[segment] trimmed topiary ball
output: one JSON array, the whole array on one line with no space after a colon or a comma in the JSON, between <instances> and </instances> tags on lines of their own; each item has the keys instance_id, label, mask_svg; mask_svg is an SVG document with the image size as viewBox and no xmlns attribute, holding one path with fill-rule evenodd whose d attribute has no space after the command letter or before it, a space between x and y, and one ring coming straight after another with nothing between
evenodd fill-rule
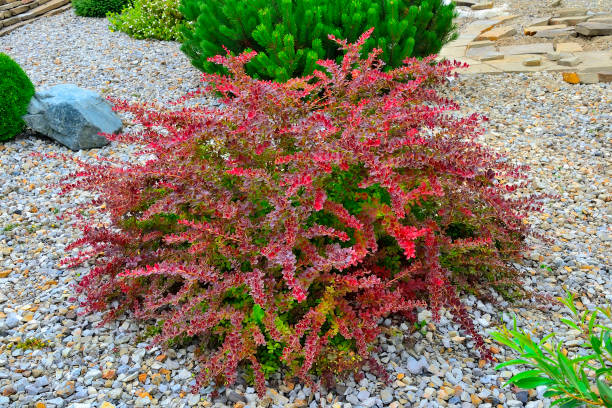
<instances>
[{"instance_id":1,"label":"trimmed topiary ball","mask_svg":"<svg viewBox=\"0 0 612 408\"><path fill-rule=\"evenodd\" d=\"M85 17L105 17L109 13L120 13L128 4L130 0L73 0L72 4L76 14Z\"/></svg>"},{"instance_id":2,"label":"trimmed topiary ball","mask_svg":"<svg viewBox=\"0 0 612 408\"><path fill-rule=\"evenodd\" d=\"M366 56L374 47L382 50L380 57L389 68L399 67L407 57L422 57L439 52L443 44L454 38L454 27L455 6L453 2L447 5L441 0L362 0L358 1L326 0L181 0L181 11L189 23L184 30L183 52L189 57L196 68L208 73L225 73L224 68L210 62L208 58L225 53L224 46L236 55L250 49L259 53L246 65L247 73L256 78L285 81L292 77L312 74L318 59L332 59L340 63L342 56L335 44L327 38L329 34L355 42L360 34L371 28L376 28L362 50L362 56Z\"/></svg>"},{"instance_id":3,"label":"trimmed topiary ball","mask_svg":"<svg viewBox=\"0 0 612 408\"><path fill-rule=\"evenodd\" d=\"M25 125L21 117L26 114L28 105L34 93L34 86L20 66L6 54L0 53L0 141L6 141L13 138L22 131Z\"/></svg>"}]
</instances>

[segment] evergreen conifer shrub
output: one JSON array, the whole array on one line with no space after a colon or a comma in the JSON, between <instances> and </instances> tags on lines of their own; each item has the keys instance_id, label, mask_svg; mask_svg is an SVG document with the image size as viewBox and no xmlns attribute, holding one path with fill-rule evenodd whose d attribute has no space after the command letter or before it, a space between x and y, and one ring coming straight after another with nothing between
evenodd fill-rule
<instances>
[{"instance_id":1,"label":"evergreen conifer shrub","mask_svg":"<svg viewBox=\"0 0 612 408\"><path fill-rule=\"evenodd\" d=\"M283 367L306 383L336 374L358 373L366 362L372 370L385 371L371 354L382 328L379 322L390 314L414 320L416 308L429 306L436 321L442 308L451 312L486 358L491 356L461 302L456 287L459 282L487 293L496 280L516 279L516 271L506 262L519 260L528 228L523 219L539 204L532 196L510 194L526 184L523 171L475 140L483 132L478 114L462 117L453 114L460 106L435 92L460 63L407 59L404 66L384 73L377 59L378 49L362 60L359 49L368 39L369 31L354 44L338 41L347 54L339 64L332 60L319 61L322 71L283 83L256 80L246 75L244 67L257 53L213 57L211 61L223 65L232 75L203 74L206 87L169 106L134 105L114 100L115 109L130 112L142 130L122 135L107 135L112 140L142 144L142 160L102 158L96 163L68 156L83 168L65 179L64 192L84 189L96 197L92 204L107 211L104 223L82 217L83 237L66 249L79 249L67 264L93 263L94 267L78 282L77 293L88 311L106 311L108 320L130 310L138 318L157 321L153 343L165 345L196 344L201 368L193 391L214 381L220 386L234 383L240 366L251 372L260 395L265 394L265 376ZM193 98L213 93L219 96L221 104L211 106L194 104ZM73 215L90 214L82 206Z\"/></svg>"},{"instance_id":2,"label":"evergreen conifer shrub","mask_svg":"<svg viewBox=\"0 0 612 408\"><path fill-rule=\"evenodd\" d=\"M182 0L181 12L192 25L184 30L184 40L182 48L197 68L205 72L224 72L222 67L208 61L208 58L224 52L223 46L236 54L249 50L257 51L258 55L247 65L247 72L256 78L284 81L291 77L312 74L318 59L334 59L338 62L342 57L334 43L327 38L329 34L354 42L364 31L374 27L374 32L363 48L364 56L375 47L382 49L381 59L390 67L398 67L406 57L423 57L438 52L443 44L454 36L454 2L444 6L443 0L208 0Z\"/></svg>"},{"instance_id":3,"label":"evergreen conifer shrub","mask_svg":"<svg viewBox=\"0 0 612 408\"><path fill-rule=\"evenodd\" d=\"M129 0L72 0L72 4L76 14L85 17L104 17L109 13L118 13L129 4Z\"/></svg>"},{"instance_id":4,"label":"evergreen conifer shrub","mask_svg":"<svg viewBox=\"0 0 612 408\"><path fill-rule=\"evenodd\" d=\"M0 141L6 141L12 139L23 130L24 124L22 116L26 114L29 103L35 91L34 87L27 75L16 62L11 59L8 55L0 52Z\"/></svg>"}]
</instances>

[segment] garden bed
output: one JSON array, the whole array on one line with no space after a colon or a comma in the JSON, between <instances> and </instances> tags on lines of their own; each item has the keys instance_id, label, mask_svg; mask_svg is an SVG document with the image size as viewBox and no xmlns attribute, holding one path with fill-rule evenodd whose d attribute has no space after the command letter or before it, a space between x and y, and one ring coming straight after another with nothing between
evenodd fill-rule
<instances>
[{"instance_id":1,"label":"garden bed","mask_svg":"<svg viewBox=\"0 0 612 408\"><path fill-rule=\"evenodd\" d=\"M231 406L256 400L255 391L244 383L222 391L219 399L211 399L212 386L196 396L189 394L194 363L193 348L162 353L157 347L147 351L139 339L147 328L128 317L98 329L99 316L78 317L71 301L71 286L86 269L64 270L58 267L64 245L80 235L72 220L57 219L58 214L89 198L83 192L63 197L47 185L76 169L61 159L31 157L31 153L63 153L85 158L91 155L130 157L133 148L114 143L102 149L75 154L46 139L27 134L0 146L0 169L6 177L0 189L3 204L0 213L0 322L0 405L19 407L39 401L51 406L69 406L73 401L98 407L105 400L118 407L145 406L151 402L160 406ZM454 81L448 91L466 111L484 112L491 120L482 142L531 167L530 175L537 191L560 195L546 203L543 213L531 217L537 231L551 238L550 243L533 240L535 249L519 267L525 271L525 286L545 295L558 296L566 289L576 292L584 308L612 301L609 255L612 251L609 217L611 207L610 174L612 127L612 89L609 84L572 86L549 74L488 76L470 76ZM539 407L548 404L537 394L500 387L512 372L496 372L491 365L480 362L471 342L446 315L438 325L426 325L414 334L414 328L387 320L388 333L381 341L378 357L392 375L389 385L369 374L357 384L349 380L328 390L314 391L289 382L272 381L265 402L279 406L341 406L410 405L425 406L474 404ZM173 99L198 86L199 76L175 43L133 40L123 34L108 32L105 20L80 19L70 11L21 28L0 39L0 51L10 54L24 69L38 88L67 81L111 96L143 101ZM483 303L468 295L464 300L481 333L516 315L519 325L540 335L554 330L561 307L532 304ZM496 346L499 361L507 360L506 351ZM429 313L421 312L419 320L429 321Z\"/></svg>"}]
</instances>

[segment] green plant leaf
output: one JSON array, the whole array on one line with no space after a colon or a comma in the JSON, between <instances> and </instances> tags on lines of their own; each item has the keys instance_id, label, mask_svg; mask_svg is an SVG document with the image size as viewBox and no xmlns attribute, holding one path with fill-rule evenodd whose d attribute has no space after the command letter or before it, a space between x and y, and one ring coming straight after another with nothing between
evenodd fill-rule
<instances>
[{"instance_id":1,"label":"green plant leaf","mask_svg":"<svg viewBox=\"0 0 612 408\"><path fill-rule=\"evenodd\" d=\"M262 324L265 313L264 311L259 304L254 304L252 309L251 318L258 324Z\"/></svg>"},{"instance_id":2,"label":"green plant leaf","mask_svg":"<svg viewBox=\"0 0 612 408\"><path fill-rule=\"evenodd\" d=\"M559 365L563 373L569 380L573 386L577 389L579 389L579 382L574 369L573 365L567 357L561 352L559 352L558 357Z\"/></svg>"},{"instance_id":3,"label":"green plant leaf","mask_svg":"<svg viewBox=\"0 0 612 408\"><path fill-rule=\"evenodd\" d=\"M609 407L612 406L612 389L607 385L599 378L598 378L596 382L599 393L605 405L605 406Z\"/></svg>"},{"instance_id":4,"label":"green plant leaf","mask_svg":"<svg viewBox=\"0 0 612 408\"><path fill-rule=\"evenodd\" d=\"M526 365L533 365L530 361L522 359L514 359L498 364L495 368L496 370L500 370L502 368L513 365L525 364Z\"/></svg>"},{"instance_id":5,"label":"green plant leaf","mask_svg":"<svg viewBox=\"0 0 612 408\"><path fill-rule=\"evenodd\" d=\"M556 382L550 378L540 377L533 377L531 378L526 378L517 381L513 381L513 384L520 388L526 389L530 389L535 388L541 385L548 385L553 384Z\"/></svg>"},{"instance_id":6,"label":"green plant leaf","mask_svg":"<svg viewBox=\"0 0 612 408\"><path fill-rule=\"evenodd\" d=\"M580 330L579 326L577 325L572 321L568 319L564 318L560 319L560 321L564 323L568 326L576 330Z\"/></svg>"}]
</instances>

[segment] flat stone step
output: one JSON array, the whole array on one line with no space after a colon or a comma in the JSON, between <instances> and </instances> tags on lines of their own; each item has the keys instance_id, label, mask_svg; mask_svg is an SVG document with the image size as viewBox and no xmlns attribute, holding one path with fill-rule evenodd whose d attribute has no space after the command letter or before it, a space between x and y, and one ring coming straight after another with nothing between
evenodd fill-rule
<instances>
[{"instance_id":1,"label":"flat stone step","mask_svg":"<svg viewBox=\"0 0 612 408\"><path fill-rule=\"evenodd\" d=\"M580 34L586 36L597 36L612 35L612 24L601 23L597 22L587 22L581 23L576 25L576 31Z\"/></svg>"},{"instance_id":2,"label":"flat stone step","mask_svg":"<svg viewBox=\"0 0 612 408\"><path fill-rule=\"evenodd\" d=\"M573 26L579 23L586 22L589 18L589 16L572 16L570 17L554 18L550 20L550 24L564 24L568 26Z\"/></svg>"},{"instance_id":3,"label":"flat stone step","mask_svg":"<svg viewBox=\"0 0 612 408\"><path fill-rule=\"evenodd\" d=\"M0 37L5 35L25 25L33 22L42 18L58 14L68 10L72 7L69 2L63 6L51 10L43 14L36 17L25 20L11 25L4 28L0 29Z\"/></svg>"},{"instance_id":4,"label":"flat stone step","mask_svg":"<svg viewBox=\"0 0 612 408\"><path fill-rule=\"evenodd\" d=\"M0 6L0 27L6 27L14 24L20 21L22 21L19 16L31 10L51 2L52 0L31 0L26 2L20 1L13 1L2 6Z\"/></svg>"},{"instance_id":5,"label":"flat stone step","mask_svg":"<svg viewBox=\"0 0 612 408\"><path fill-rule=\"evenodd\" d=\"M41 15L70 3L71 0L52 0L31 10L26 13L20 15L22 21L28 20Z\"/></svg>"},{"instance_id":6,"label":"flat stone step","mask_svg":"<svg viewBox=\"0 0 612 408\"><path fill-rule=\"evenodd\" d=\"M499 52L508 55L536 54L545 54L554 52L553 43L536 43L534 44L515 45L505 46L499 47Z\"/></svg>"}]
</instances>

